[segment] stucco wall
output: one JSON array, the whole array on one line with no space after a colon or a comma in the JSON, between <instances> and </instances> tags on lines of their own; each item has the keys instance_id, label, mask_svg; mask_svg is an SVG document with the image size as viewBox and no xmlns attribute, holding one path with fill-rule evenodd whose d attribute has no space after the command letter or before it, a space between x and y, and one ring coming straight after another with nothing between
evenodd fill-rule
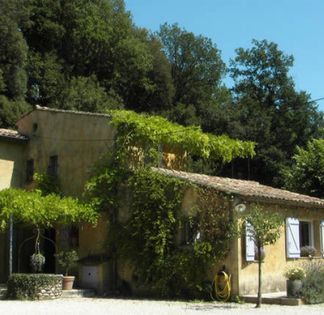
<instances>
[{"instance_id":1,"label":"stucco wall","mask_svg":"<svg viewBox=\"0 0 324 315\"><path fill-rule=\"evenodd\" d=\"M21 133L30 136L30 141L27 150L26 159L34 159L35 172L46 172L49 164L50 156L58 155L58 175L62 191L67 195L78 196L82 194L85 182L90 176L91 167L112 147L113 133L113 129L109 123L108 117L102 116L40 110L35 110L26 116L17 123L18 129ZM37 130L33 131L36 127L37 123Z\"/></svg>"},{"instance_id":2,"label":"stucco wall","mask_svg":"<svg viewBox=\"0 0 324 315\"><path fill-rule=\"evenodd\" d=\"M19 142L12 140L0 139L0 190L11 187L22 187L24 180L24 163L23 165L24 157L24 150L25 146L23 142ZM5 282L7 278L8 270L8 266L7 262L8 258L8 246L7 248L8 237L6 232L2 232L4 233L0 233L0 283Z\"/></svg>"},{"instance_id":3,"label":"stucco wall","mask_svg":"<svg viewBox=\"0 0 324 315\"><path fill-rule=\"evenodd\" d=\"M302 258L292 259L287 258L286 251L286 227L284 223L281 229L281 235L279 239L275 244L266 246L265 249L266 256L262 265L262 270L263 292L286 291L286 280L283 274L289 267L303 263L309 259ZM320 237L319 222L324 219L324 215L323 211L316 209L312 210L303 208L272 205L264 205L268 210L276 211L282 214L284 219L288 217L294 217L299 219L312 221L314 226L314 247L318 250L317 255L320 260ZM240 240L238 250L239 274L239 294L252 294L257 292L257 286L258 282L257 278L258 272L258 266L257 262L245 262L244 240Z\"/></svg>"},{"instance_id":4,"label":"stucco wall","mask_svg":"<svg viewBox=\"0 0 324 315\"><path fill-rule=\"evenodd\" d=\"M24 163L24 151L25 147L24 143L20 142L10 141L0 139L0 190L10 187L20 187L23 185L25 172Z\"/></svg>"}]
</instances>

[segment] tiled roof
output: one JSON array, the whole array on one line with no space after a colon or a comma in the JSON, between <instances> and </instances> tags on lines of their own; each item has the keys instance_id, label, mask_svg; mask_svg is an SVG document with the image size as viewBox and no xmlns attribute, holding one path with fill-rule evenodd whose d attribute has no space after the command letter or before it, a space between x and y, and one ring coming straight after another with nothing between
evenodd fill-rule
<instances>
[{"instance_id":1,"label":"tiled roof","mask_svg":"<svg viewBox=\"0 0 324 315\"><path fill-rule=\"evenodd\" d=\"M28 139L28 137L21 134L17 131L8 129L1 129L0 127L0 137L5 138L17 140L27 141Z\"/></svg>"},{"instance_id":2,"label":"tiled roof","mask_svg":"<svg viewBox=\"0 0 324 315\"><path fill-rule=\"evenodd\" d=\"M219 177L173 170L158 168L153 168L154 171L167 175L176 177L206 187L211 187L219 191L240 196L244 199L258 201L266 201L301 206L306 206L314 208L320 208L324 210L324 199L317 198L292 192L263 185L255 181L241 180L229 178Z\"/></svg>"}]
</instances>

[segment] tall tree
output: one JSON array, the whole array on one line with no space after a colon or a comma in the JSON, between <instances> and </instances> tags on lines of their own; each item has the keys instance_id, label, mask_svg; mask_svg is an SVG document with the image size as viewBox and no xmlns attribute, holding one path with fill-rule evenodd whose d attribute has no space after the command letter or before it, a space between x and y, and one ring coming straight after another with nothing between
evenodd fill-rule
<instances>
[{"instance_id":1,"label":"tall tree","mask_svg":"<svg viewBox=\"0 0 324 315\"><path fill-rule=\"evenodd\" d=\"M221 89L221 79L225 71L225 65L221 59L220 52L210 39L202 36L197 36L192 33L180 28L177 24L169 25L164 23L157 34L163 45L165 54L171 65L171 71L173 83L175 90L173 99L173 103L176 107L168 116L175 116L177 121L188 124L194 123L201 124L201 116L205 113L211 102L215 99L218 94L218 90Z\"/></svg>"},{"instance_id":2,"label":"tall tree","mask_svg":"<svg viewBox=\"0 0 324 315\"><path fill-rule=\"evenodd\" d=\"M152 111L158 108L169 107L173 89L168 64L157 41L151 39L147 31L135 27L129 13L125 8L124 0L73 0L69 1L31 0L31 23L23 28L27 42L32 52L30 56L29 70L29 79L30 101L37 102L32 98L39 93L39 102L55 107L59 106L66 107L66 104L60 104L62 95L71 94L71 85L75 86L76 78L83 78L89 82L95 77L99 86L105 90L108 98L104 101L94 84L87 85L91 89L87 98L91 99L94 95L98 96L95 103L101 102L100 108L107 109L121 103L130 109ZM90 107L88 103L84 109L81 105L79 109L86 110ZM95 110L99 107L90 105Z\"/></svg>"},{"instance_id":3,"label":"tall tree","mask_svg":"<svg viewBox=\"0 0 324 315\"><path fill-rule=\"evenodd\" d=\"M12 127L15 121L28 107L24 100L26 89L27 78L26 74L27 54L28 48L25 40L19 26L25 23L29 12L25 6L25 2L21 3L15 0L0 0L0 87L0 127Z\"/></svg>"},{"instance_id":4,"label":"tall tree","mask_svg":"<svg viewBox=\"0 0 324 315\"><path fill-rule=\"evenodd\" d=\"M234 97L234 103L233 107L237 120L230 124L228 132L233 136L247 140L252 140L258 142L256 159L252 162L252 172L251 177L269 184L282 185L281 170L285 165L289 165L296 145L304 146L310 138L317 134L320 124L321 118L314 103L310 101L310 96L303 92L297 92L289 72L293 64L293 57L282 52L275 43L264 40L260 41L252 40L253 47L249 49L240 48L235 51L237 55L231 62L230 72L235 84L233 89Z\"/></svg>"}]
</instances>

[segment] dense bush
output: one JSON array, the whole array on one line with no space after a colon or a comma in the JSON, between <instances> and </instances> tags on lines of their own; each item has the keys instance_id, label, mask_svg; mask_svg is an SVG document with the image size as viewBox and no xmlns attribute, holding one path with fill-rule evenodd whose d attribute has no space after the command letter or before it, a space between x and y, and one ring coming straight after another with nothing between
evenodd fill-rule
<instances>
[{"instance_id":1,"label":"dense bush","mask_svg":"<svg viewBox=\"0 0 324 315\"><path fill-rule=\"evenodd\" d=\"M303 282L303 295L305 302L309 304L322 303L324 302L324 263L319 261L313 261L305 266L306 272L306 276Z\"/></svg>"},{"instance_id":2,"label":"dense bush","mask_svg":"<svg viewBox=\"0 0 324 315\"><path fill-rule=\"evenodd\" d=\"M60 291L62 287L62 275L46 274L12 274L9 278L7 285L7 297L10 299L20 299L18 300L30 299L34 300L36 299L45 298L45 294L43 294L49 287L51 292L53 287ZM56 297L55 293L52 293L46 297L52 298Z\"/></svg>"}]
</instances>

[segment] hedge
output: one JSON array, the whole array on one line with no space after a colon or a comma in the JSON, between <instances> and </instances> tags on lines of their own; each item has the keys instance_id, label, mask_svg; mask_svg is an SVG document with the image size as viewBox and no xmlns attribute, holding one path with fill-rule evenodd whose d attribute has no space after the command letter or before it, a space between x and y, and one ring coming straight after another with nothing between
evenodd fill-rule
<instances>
[{"instance_id":1,"label":"hedge","mask_svg":"<svg viewBox=\"0 0 324 315\"><path fill-rule=\"evenodd\" d=\"M62 275L48 274L27 274L19 273L10 275L7 285L7 298L12 299L17 299L22 300L29 299L33 300L38 299L54 299L60 297L62 293L62 281L63 277Z\"/></svg>"}]
</instances>

